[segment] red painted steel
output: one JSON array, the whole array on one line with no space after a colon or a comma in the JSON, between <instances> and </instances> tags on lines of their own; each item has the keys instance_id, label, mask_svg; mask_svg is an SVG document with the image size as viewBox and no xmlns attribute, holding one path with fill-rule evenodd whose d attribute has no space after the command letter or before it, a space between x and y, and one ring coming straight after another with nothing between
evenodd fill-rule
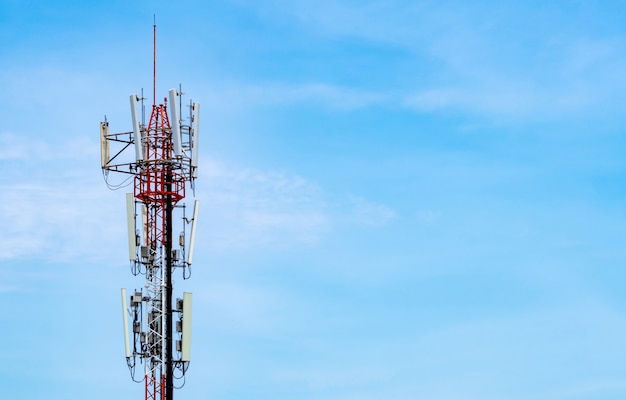
<instances>
[{"instance_id":1,"label":"red painted steel","mask_svg":"<svg viewBox=\"0 0 626 400\"><path fill-rule=\"evenodd\" d=\"M177 168L171 163L176 162L172 155L171 127L167 111L167 98L162 105L153 105L144 141L144 146L146 153L142 168L135 176L134 185L134 196L146 205L147 215L146 231L147 245L153 250L160 246L166 246L167 232L166 206L169 200L171 208L180 200L185 197L185 177L173 171ZM146 375L145 400L166 400L165 374L159 377Z\"/></svg>"},{"instance_id":2,"label":"red painted steel","mask_svg":"<svg viewBox=\"0 0 626 400\"><path fill-rule=\"evenodd\" d=\"M170 198L174 207L179 201L185 197L185 177L178 173L174 172L171 164L172 156L171 126L167 112L166 100L164 105L153 105L145 140L146 158L143 170L135 175L134 196L146 204L148 209L147 234L148 241L147 245L152 248L156 248L158 243L164 244L165 222L164 213L166 200Z\"/></svg>"}]
</instances>

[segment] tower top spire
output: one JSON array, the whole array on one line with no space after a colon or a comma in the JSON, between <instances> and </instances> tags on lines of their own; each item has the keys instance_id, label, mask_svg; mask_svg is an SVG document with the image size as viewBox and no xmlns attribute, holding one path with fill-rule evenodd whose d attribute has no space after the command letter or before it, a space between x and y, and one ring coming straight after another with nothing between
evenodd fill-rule
<instances>
[{"instance_id":1,"label":"tower top spire","mask_svg":"<svg viewBox=\"0 0 626 400\"><path fill-rule=\"evenodd\" d=\"M156 38L157 40L156 31L156 15L154 15L153 18L153 72L153 106L157 105L156 104Z\"/></svg>"},{"instance_id":2,"label":"tower top spire","mask_svg":"<svg viewBox=\"0 0 626 400\"><path fill-rule=\"evenodd\" d=\"M132 124L132 132L110 133L108 120L100 123L101 163L105 180L111 189L132 185L132 193L127 193L128 255L132 274L145 276L145 283L141 289L133 291L128 303L124 288L122 301L126 360L134 380L137 362L144 365L145 400L173 400L176 379L184 377L190 361L191 325L191 294L186 292L174 306L173 287L175 273L182 273L183 280L190 278L199 201L194 200L193 217L189 220L186 205L178 203L185 198L187 184L193 188L197 173L199 121L200 104L191 102L187 119L180 112L182 105L181 94L175 88L168 91L169 97L158 105L156 99L156 19L153 21L153 104L148 123L144 120L145 112L139 112L140 101L142 110L145 96L129 95ZM113 186L108 183L109 172L129 174L134 178ZM129 333L129 317L132 316L132 327ZM181 232L175 242L174 232Z\"/></svg>"}]
</instances>

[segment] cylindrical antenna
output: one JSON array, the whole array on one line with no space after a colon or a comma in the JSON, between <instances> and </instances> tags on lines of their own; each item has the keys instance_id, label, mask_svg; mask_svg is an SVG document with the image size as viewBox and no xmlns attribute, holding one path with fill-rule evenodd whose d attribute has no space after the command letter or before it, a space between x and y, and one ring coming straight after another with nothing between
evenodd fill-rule
<instances>
[{"instance_id":1,"label":"cylindrical antenna","mask_svg":"<svg viewBox=\"0 0 626 400\"><path fill-rule=\"evenodd\" d=\"M144 99L145 101L144 94L144 90L142 87L141 92L141 113L142 117L141 122L142 127L146 128L145 127L146 125L145 122L145 108Z\"/></svg>"},{"instance_id":2,"label":"cylindrical antenna","mask_svg":"<svg viewBox=\"0 0 626 400\"><path fill-rule=\"evenodd\" d=\"M179 97L179 110L181 113L183 109L182 106L182 98L183 94L182 89L182 85L183 84L179 83L179 87L178 91ZM182 117L181 118L182 120Z\"/></svg>"}]
</instances>

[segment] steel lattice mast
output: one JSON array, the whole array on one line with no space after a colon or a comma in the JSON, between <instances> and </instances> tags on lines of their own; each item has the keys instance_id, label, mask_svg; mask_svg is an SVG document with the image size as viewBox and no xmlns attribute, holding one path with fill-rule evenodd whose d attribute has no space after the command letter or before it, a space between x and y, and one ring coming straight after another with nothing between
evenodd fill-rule
<instances>
[{"instance_id":1,"label":"steel lattice mast","mask_svg":"<svg viewBox=\"0 0 626 400\"><path fill-rule=\"evenodd\" d=\"M127 206L129 241L129 257L133 275L145 274L144 288L135 290L130 297L130 307L127 306L126 289L122 289L122 303L127 363L135 381L136 364L144 364L145 400L173 400L174 370L179 369L183 378L190 360L191 320L191 293L186 293L173 304L173 273L179 269L185 279L190 275L198 207L198 200L194 201L193 215L188 219L185 205L180 203L185 197L187 184L193 187L197 173L197 150L199 119L199 103L190 103L188 123L180 118L181 92L171 88L162 104L156 104L156 25L154 25L154 40L153 103L148 124L140 122L137 109L140 101L143 109L144 99L132 94L130 100L133 131L110 134L108 121L101 122L101 160L105 179L110 186L108 179L110 171L133 175L133 193L127 193ZM173 237L174 215L181 217L182 229L175 249ZM129 338L128 317L132 318L133 341ZM115 155L111 157L111 147L117 147ZM175 313L179 320L174 321Z\"/></svg>"}]
</instances>

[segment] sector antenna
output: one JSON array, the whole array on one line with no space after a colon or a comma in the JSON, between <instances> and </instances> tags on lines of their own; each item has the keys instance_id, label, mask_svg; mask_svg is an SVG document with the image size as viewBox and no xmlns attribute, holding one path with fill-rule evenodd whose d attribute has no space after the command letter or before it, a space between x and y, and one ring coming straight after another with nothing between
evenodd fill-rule
<instances>
[{"instance_id":1,"label":"sector antenna","mask_svg":"<svg viewBox=\"0 0 626 400\"><path fill-rule=\"evenodd\" d=\"M109 123L106 118L100 124L101 164L105 180L110 188L132 187L132 192L126 194L126 205L129 261L133 275L144 277L143 282L128 295L125 288L121 290L125 357L133 379L144 384L145 400L173 400L175 388L182 387L191 359L192 294L188 292L173 300L173 278L178 274L184 279L190 278L198 215L199 200L193 201L193 209L189 210L183 201L189 187L193 191L198 172L199 103L189 101L187 118L182 117L182 88L170 89L161 104L156 101L156 23L153 27L154 49L153 90L152 103L147 124L145 120L146 100L142 93L129 95L131 130L119 133L109 133ZM112 183L114 176L122 178L117 185Z\"/></svg>"}]
</instances>

